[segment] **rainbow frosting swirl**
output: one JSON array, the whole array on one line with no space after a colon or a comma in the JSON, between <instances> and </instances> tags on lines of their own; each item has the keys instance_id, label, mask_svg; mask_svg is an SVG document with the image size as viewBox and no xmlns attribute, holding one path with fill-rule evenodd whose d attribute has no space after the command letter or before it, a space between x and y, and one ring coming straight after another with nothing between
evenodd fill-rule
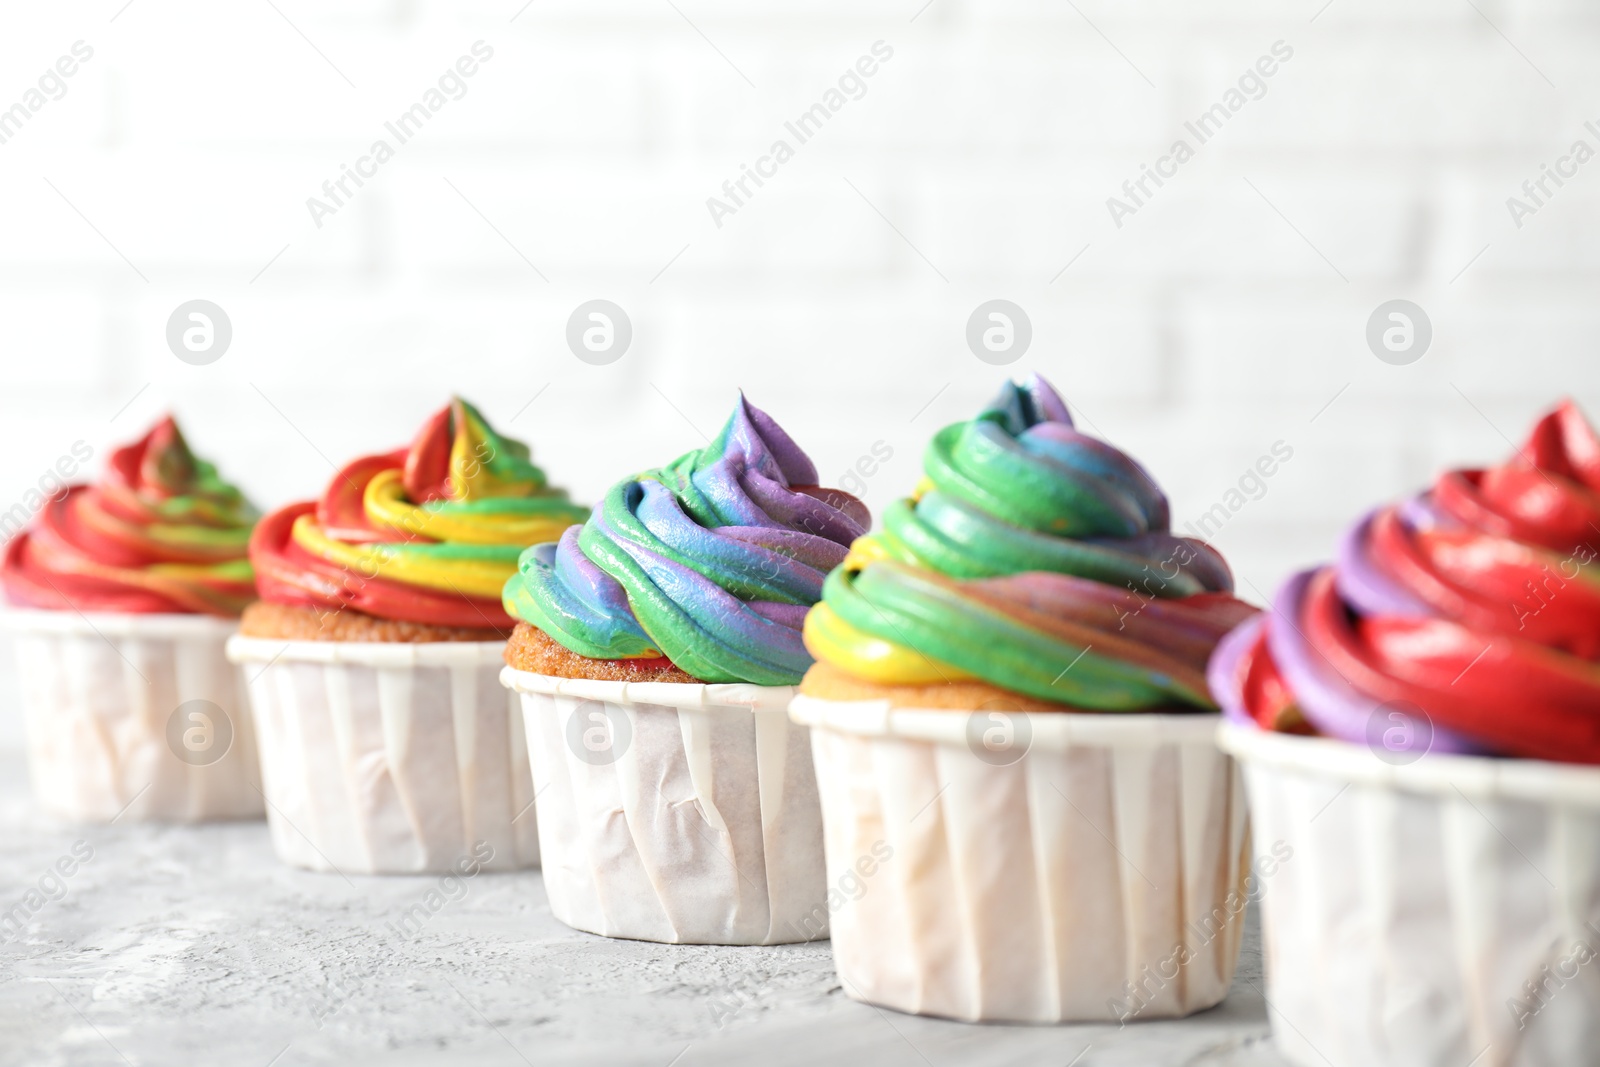
<instances>
[{"instance_id":1,"label":"rainbow frosting swirl","mask_svg":"<svg viewBox=\"0 0 1600 1067\"><path fill-rule=\"evenodd\" d=\"M238 489L223 480L214 467L191 452L173 418L163 418L141 439L115 451L98 483L72 486L43 503L33 524L8 542L0 568L0 584L12 605L46 609L128 613L184 613L237 616L257 593L245 548L257 514Z\"/></svg>"},{"instance_id":2,"label":"rainbow frosting swirl","mask_svg":"<svg viewBox=\"0 0 1600 1067\"><path fill-rule=\"evenodd\" d=\"M843 491L818 488L816 467L780 426L742 398L715 440L667 465L624 480L612 487L581 529L569 529L556 544L536 544L522 555L518 574L504 585L504 607L573 652L593 659L669 659L676 667L704 681L781 685L797 683L811 662L800 635L805 612L820 597L826 573L844 559L850 542L864 533L871 520L863 503Z\"/></svg>"},{"instance_id":3,"label":"rainbow frosting swirl","mask_svg":"<svg viewBox=\"0 0 1600 1067\"><path fill-rule=\"evenodd\" d=\"M1600 440L1570 400L1542 418L1517 454L1498 468L1447 471L1430 489L1398 505L1382 506L1355 524L1342 541L1336 563L1297 574L1278 592L1271 611L1230 633L1211 661L1210 683L1230 720L1263 729L1313 734L1386 747L1395 752L1456 752L1600 764L1600 536Z\"/></svg>"},{"instance_id":4,"label":"rainbow frosting swirl","mask_svg":"<svg viewBox=\"0 0 1600 1067\"><path fill-rule=\"evenodd\" d=\"M249 545L263 599L270 602L333 611L349 608L380 618L446 626L508 630L514 623L501 608L499 594L524 545L553 538L588 515L588 510L569 502L564 491L549 487L544 472L531 462L527 445L496 433L474 407L458 397L429 418L408 448L359 458L337 472L320 499L290 505L263 518Z\"/></svg>"},{"instance_id":5,"label":"rainbow frosting swirl","mask_svg":"<svg viewBox=\"0 0 1600 1067\"><path fill-rule=\"evenodd\" d=\"M894 686L976 680L1036 698L1087 709L1123 711L1180 705L1212 707L1203 671L1214 644L1251 610L1230 596L1231 574L1219 554L1202 542L1170 534L1168 501L1145 470L1122 452L1076 431L1065 404L1047 381L1032 375L1024 385L1009 384L976 419L945 427L924 453L924 478L913 497L888 508L882 532L858 540L841 568L828 577L822 601L806 620L805 642L817 659L863 680Z\"/></svg>"}]
</instances>

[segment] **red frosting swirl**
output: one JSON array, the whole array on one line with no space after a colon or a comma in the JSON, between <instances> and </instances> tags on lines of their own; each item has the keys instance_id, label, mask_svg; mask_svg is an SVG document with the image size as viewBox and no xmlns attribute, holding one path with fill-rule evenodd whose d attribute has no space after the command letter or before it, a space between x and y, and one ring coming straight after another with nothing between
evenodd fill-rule
<instances>
[{"instance_id":1,"label":"red frosting swirl","mask_svg":"<svg viewBox=\"0 0 1600 1067\"><path fill-rule=\"evenodd\" d=\"M10 604L34 608L129 613L199 613L236 617L256 593L245 549L256 513L238 490L221 479L212 465L194 456L170 415L156 424L143 438L114 452L101 479L93 485L75 485L44 502L32 526L7 544L0 566L0 583Z\"/></svg>"},{"instance_id":2,"label":"red frosting swirl","mask_svg":"<svg viewBox=\"0 0 1600 1067\"><path fill-rule=\"evenodd\" d=\"M430 417L409 447L356 459L336 473L319 499L289 505L262 519L249 546L263 600L329 612L348 608L379 618L454 627L509 631L514 624L501 605L500 589L515 569L516 555L531 542L556 538L567 526L584 520L588 510L569 503L564 492L547 486L543 471L531 462L526 445L496 433L471 404L457 398Z\"/></svg>"},{"instance_id":3,"label":"red frosting swirl","mask_svg":"<svg viewBox=\"0 0 1600 1067\"><path fill-rule=\"evenodd\" d=\"M1420 497L1372 513L1349 533L1337 563L1296 577L1280 593L1272 611L1233 633L1212 661L1212 686L1231 716L1267 728L1371 741L1368 725L1374 710L1429 720L1422 735L1434 750L1484 753L1600 764L1600 531L1600 439L1569 400L1538 421L1523 448L1500 467L1447 472Z\"/></svg>"}]
</instances>

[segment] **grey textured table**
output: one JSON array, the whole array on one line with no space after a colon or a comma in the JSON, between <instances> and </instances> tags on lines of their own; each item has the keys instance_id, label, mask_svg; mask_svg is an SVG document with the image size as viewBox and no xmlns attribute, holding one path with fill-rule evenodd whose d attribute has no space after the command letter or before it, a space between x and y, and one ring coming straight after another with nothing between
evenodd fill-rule
<instances>
[{"instance_id":1,"label":"grey textured table","mask_svg":"<svg viewBox=\"0 0 1600 1067\"><path fill-rule=\"evenodd\" d=\"M1115 1025L1044 1027L978 1026L912 1017L855 1003L841 993L827 944L766 948L679 947L604 939L570 930L551 917L538 873L478 875L417 930L396 930L398 917L437 885L437 878L344 878L291 870L276 862L262 822L183 828L148 826L75 827L42 820L31 805L21 755L0 751L0 908L8 912L44 879L48 894L17 936L0 924L0 1066L222 1064L238 1067L341 1063L514 1065L601 1064L690 1067L711 1063L929 1065L1284 1067L1270 1043L1253 913L1238 977L1224 1004L1187 1020ZM59 883L46 876L81 840L94 856Z\"/></svg>"}]
</instances>

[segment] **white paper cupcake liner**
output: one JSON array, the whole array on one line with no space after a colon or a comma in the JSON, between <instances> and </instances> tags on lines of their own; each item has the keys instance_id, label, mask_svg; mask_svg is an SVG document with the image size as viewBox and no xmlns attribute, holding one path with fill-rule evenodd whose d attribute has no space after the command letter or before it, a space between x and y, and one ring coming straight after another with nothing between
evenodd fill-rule
<instances>
[{"instance_id":1,"label":"white paper cupcake liner","mask_svg":"<svg viewBox=\"0 0 1600 1067\"><path fill-rule=\"evenodd\" d=\"M14 635L28 739L30 774L38 803L46 813L79 822L196 821L261 817L262 807L255 744L242 688L223 651L237 622L198 615L172 614L125 615L63 611L6 611L0 619Z\"/></svg>"},{"instance_id":2,"label":"white paper cupcake liner","mask_svg":"<svg viewBox=\"0 0 1600 1067\"><path fill-rule=\"evenodd\" d=\"M485 841L494 855L481 866L494 871L538 865L538 841L525 743L514 703L498 682L504 642L414 643L289 641L238 636L228 643L228 654L247 676L261 752L269 822L277 855L288 864L315 870L370 874L447 872Z\"/></svg>"},{"instance_id":3,"label":"white paper cupcake liner","mask_svg":"<svg viewBox=\"0 0 1600 1067\"><path fill-rule=\"evenodd\" d=\"M1220 740L1243 764L1259 840L1285 839L1295 851L1262 903L1268 994L1277 1044L1294 1063L1310 1067L1567 1067L1600 1062L1600 768L1436 754L1400 767L1381 761L1364 747L1337 741L1280 735L1227 725Z\"/></svg>"},{"instance_id":4,"label":"white paper cupcake liner","mask_svg":"<svg viewBox=\"0 0 1600 1067\"><path fill-rule=\"evenodd\" d=\"M785 716L793 687L613 682L549 677L506 668L503 683L521 695L536 789L545 884L554 916L570 926L605 936L687 944L772 945L826 936L821 821L807 732ZM825 919L821 931L808 926L820 908Z\"/></svg>"},{"instance_id":5,"label":"white paper cupcake liner","mask_svg":"<svg viewBox=\"0 0 1600 1067\"><path fill-rule=\"evenodd\" d=\"M856 999L902 1011L972 1021L1120 1021L1181 1016L1212 1006L1224 998L1234 973L1243 923L1248 827L1242 783L1234 763L1214 746L1216 715L1010 713L1014 750L991 755L984 744L986 730L1006 724L979 712L890 708L884 701L838 702L798 696L790 716L811 726L825 825L835 963L845 992Z\"/></svg>"}]
</instances>

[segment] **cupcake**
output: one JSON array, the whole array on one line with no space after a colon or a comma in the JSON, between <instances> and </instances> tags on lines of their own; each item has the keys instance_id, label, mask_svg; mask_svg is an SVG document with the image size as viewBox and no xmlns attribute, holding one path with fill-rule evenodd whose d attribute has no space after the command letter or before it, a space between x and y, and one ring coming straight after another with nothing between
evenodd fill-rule
<instances>
[{"instance_id":1,"label":"cupcake","mask_svg":"<svg viewBox=\"0 0 1600 1067\"><path fill-rule=\"evenodd\" d=\"M554 916L576 928L608 936L677 943L776 944L810 939L805 922L825 901L820 816L806 730L788 721L784 711L811 659L800 636L805 614L821 593L824 577L870 523L864 504L842 491L820 488L812 461L771 418L743 399L710 445L612 486L585 525L527 550L504 591L505 609L520 620L506 650L505 683L522 695L535 782L545 884Z\"/></svg>"},{"instance_id":2,"label":"cupcake","mask_svg":"<svg viewBox=\"0 0 1600 1067\"><path fill-rule=\"evenodd\" d=\"M537 841L522 725L496 676L512 621L499 604L499 592L527 541L555 537L588 514L549 485L524 444L496 433L473 406L456 398L426 421L409 447L357 459L337 472L319 499L287 506L263 518L248 546L263 598L248 609L227 653L245 669L260 742L269 821L277 854L290 865L346 873L446 872L468 855L493 870L536 864Z\"/></svg>"},{"instance_id":3,"label":"cupcake","mask_svg":"<svg viewBox=\"0 0 1600 1067\"><path fill-rule=\"evenodd\" d=\"M1263 901L1264 940L1277 1044L1294 1063L1496 1067L1590 1063L1600 1047L1600 983L1592 963L1600 951L1600 658L1600 439L1569 401L1539 420L1523 448L1498 468L1448 471L1423 493L1367 514L1346 533L1334 563L1297 574L1278 592L1271 610L1230 633L1210 662L1211 685L1226 713L1222 743L1243 762L1260 842L1281 841L1294 851Z\"/></svg>"},{"instance_id":4,"label":"cupcake","mask_svg":"<svg viewBox=\"0 0 1600 1067\"><path fill-rule=\"evenodd\" d=\"M256 590L245 546L257 514L240 492L191 451L175 421L167 416L138 441L114 451L99 482L64 486L20 503L5 518L17 523L19 510L34 511L33 521L7 544L0 565L0 586L11 609L3 618L15 635L35 796L46 812L75 821L150 820L181 822L256 817L262 813L255 746L240 687L222 649ZM69 478L93 452L79 441L55 469Z\"/></svg>"},{"instance_id":5,"label":"cupcake","mask_svg":"<svg viewBox=\"0 0 1600 1067\"><path fill-rule=\"evenodd\" d=\"M805 623L805 642L816 658L790 711L811 727L825 828L834 957L844 991L855 999L908 1012L975 1021L1121 1020L1185 1015L1220 1002L1230 985L1241 935L1248 840L1242 785L1233 764L1214 747L1216 718L1203 671L1215 643L1251 610L1230 596L1231 572L1212 547L1170 534L1168 501L1143 467L1115 448L1075 430L1065 403L1038 376L1006 387L975 419L945 427L930 442L916 494L888 508L881 532L857 541Z\"/></svg>"}]
</instances>

